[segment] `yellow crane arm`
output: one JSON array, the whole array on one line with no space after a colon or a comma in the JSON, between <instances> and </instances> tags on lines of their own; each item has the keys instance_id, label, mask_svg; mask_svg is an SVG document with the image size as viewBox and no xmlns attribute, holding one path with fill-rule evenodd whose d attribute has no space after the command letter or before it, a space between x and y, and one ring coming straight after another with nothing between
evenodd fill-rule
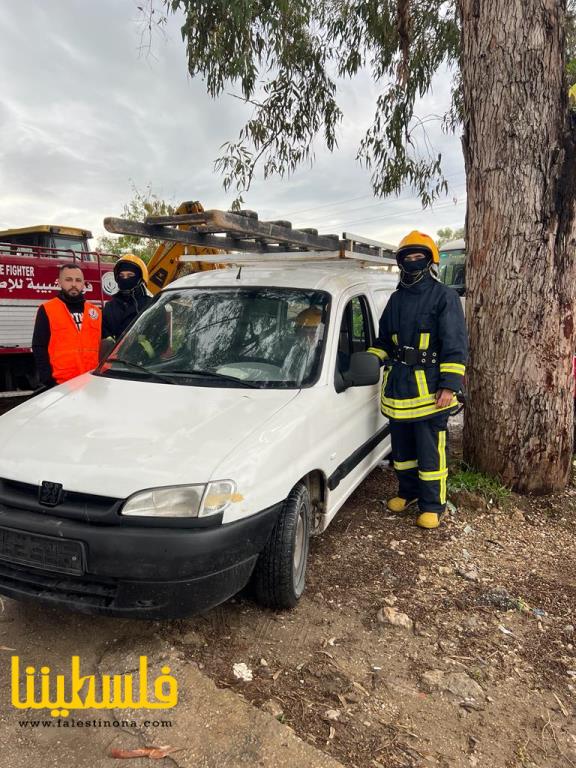
<instances>
[{"instance_id":1,"label":"yellow crane arm","mask_svg":"<svg viewBox=\"0 0 576 768\"><path fill-rule=\"evenodd\" d=\"M149 291L154 295L175 279L180 264L180 260L183 255L207 255L221 253L219 249L166 241L160 244L148 264L149 279L147 285ZM203 213L204 209L199 201L188 201L180 204L175 213L178 215L185 214ZM202 262L191 262L191 271L195 272L219 268L221 265ZM189 229L191 225L179 224L178 228L184 230Z\"/></svg>"}]
</instances>

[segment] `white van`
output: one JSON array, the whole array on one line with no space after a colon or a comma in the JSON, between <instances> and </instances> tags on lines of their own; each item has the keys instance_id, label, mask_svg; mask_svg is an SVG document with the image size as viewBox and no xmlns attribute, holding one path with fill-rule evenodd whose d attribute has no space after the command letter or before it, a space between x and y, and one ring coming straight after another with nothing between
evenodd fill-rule
<instances>
[{"instance_id":1,"label":"white van","mask_svg":"<svg viewBox=\"0 0 576 768\"><path fill-rule=\"evenodd\" d=\"M348 259L307 263L254 264L199 273L172 283L133 325L98 369L39 395L0 417L0 593L15 598L28 598L85 612L148 618L184 616L217 605L251 582L257 599L267 607L293 607L304 590L309 535L322 533L352 492L390 449L388 426L380 411L380 368L376 357L366 351L377 333L379 316L397 281L396 275Z\"/></svg>"}]
</instances>

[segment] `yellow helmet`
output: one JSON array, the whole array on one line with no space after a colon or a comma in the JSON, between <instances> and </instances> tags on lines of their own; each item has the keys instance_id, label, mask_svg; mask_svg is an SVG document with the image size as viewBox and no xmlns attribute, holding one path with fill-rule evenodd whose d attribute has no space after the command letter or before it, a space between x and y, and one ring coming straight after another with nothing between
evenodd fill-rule
<instances>
[{"instance_id":1,"label":"yellow helmet","mask_svg":"<svg viewBox=\"0 0 576 768\"><path fill-rule=\"evenodd\" d=\"M419 249L424 249L430 252L433 264L439 264L440 259L438 247L432 238L424 233L415 230L412 231L402 239L398 247L396 254L397 257L403 251L415 252Z\"/></svg>"},{"instance_id":2,"label":"yellow helmet","mask_svg":"<svg viewBox=\"0 0 576 768\"><path fill-rule=\"evenodd\" d=\"M140 269L144 283L148 284L148 270L146 265L144 261L139 257L133 254L129 253L121 256L116 263L114 267L114 271L115 277L120 270L119 265L126 262L136 265Z\"/></svg>"},{"instance_id":3,"label":"yellow helmet","mask_svg":"<svg viewBox=\"0 0 576 768\"><path fill-rule=\"evenodd\" d=\"M300 312L295 318L294 321L298 328L315 329L320 325L322 317L322 311L317 307L310 307Z\"/></svg>"}]
</instances>

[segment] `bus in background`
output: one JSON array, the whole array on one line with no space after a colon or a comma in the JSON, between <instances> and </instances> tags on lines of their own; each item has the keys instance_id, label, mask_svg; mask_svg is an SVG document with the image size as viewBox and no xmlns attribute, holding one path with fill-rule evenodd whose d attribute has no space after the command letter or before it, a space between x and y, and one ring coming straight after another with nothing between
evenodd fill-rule
<instances>
[{"instance_id":1,"label":"bus in background","mask_svg":"<svg viewBox=\"0 0 576 768\"><path fill-rule=\"evenodd\" d=\"M461 297L465 297L465 243L464 239L458 239L446 243L440 247L439 279L444 283L452 287L458 292Z\"/></svg>"}]
</instances>

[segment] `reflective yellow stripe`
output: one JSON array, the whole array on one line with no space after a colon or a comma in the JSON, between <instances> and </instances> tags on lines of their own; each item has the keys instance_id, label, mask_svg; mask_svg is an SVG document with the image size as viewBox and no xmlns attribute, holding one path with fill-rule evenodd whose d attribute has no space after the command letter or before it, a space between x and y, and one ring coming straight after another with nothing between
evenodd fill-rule
<instances>
[{"instance_id":1,"label":"reflective yellow stripe","mask_svg":"<svg viewBox=\"0 0 576 768\"><path fill-rule=\"evenodd\" d=\"M395 345L398 345L398 338L397 334L393 334L392 336L392 340Z\"/></svg>"},{"instance_id":2,"label":"reflective yellow stripe","mask_svg":"<svg viewBox=\"0 0 576 768\"><path fill-rule=\"evenodd\" d=\"M439 432L438 441L439 463L440 472L444 473L440 480L440 504L446 504L447 487L447 479L448 471L446 463L446 431L443 430Z\"/></svg>"},{"instance_id":3,"label":"reflective yellow stripe","mask_svg":"<svg viewBox=\"0 0 576 768\"><path fill-rule=\"evenodd\" d=\"M388 357L386 351L378 348L373 347L369 347L367 351L379 357L380 360L384 360Z\"/></svg>"},{"instance_id":4,"label":"reflective yellow stripe","mask_svg":"<svg viewBox=\"0 0 576 768\"><path fill-rule=\"evenodd\" d=\"M425 372L424 370L415 370L415 375L418 392L420 398L430 397Z\"/></svg>"},{"instance_id":5,"label":"reflective yellow stripe","mask_svg":"<svg viewBox=\"0 0 576 768\"><path fill-rule=\"evenodd\" d=\"M401 399L399 400L387 397L383 395L381 399L381 404L390 407L398 409L414 408L435 403L435 394L428 394L428 395L420 397L408 399Z\"/></svg>"},{"instance_id":6,"label":"reflective yellow stripe","mask_svg":"<svg viewBox=\"0 0 576 768\"><path fill-rule=\"evenodd\" d=\"M418 464L417 460L408 460L406 461L394 461L393 464L395 469L400 471L410 469L417 468Z\"/></svg>"},{"instance_id":7,"label":"reflective yellow stripe","mask_svg":"<svg viewBox=\"0 0 576 768\"><path fill-rule=\"evenodd\" d=\"M430 333L421 333L420 335L419 348L421 350L427 350L429 346L430 337Z\"/></svg>"},{"instance_id":8,"label":"reflective yellow stripe","mask_svg":"<svg viewBox=\"0 0 576 768\"><path fill-rule=\"evenodd\" d=\"M465 365L457 363L440 363L440 373L453 373L461 375L465 375Z\"/></svg>"},{"instance_id":9,"label":"reflective yellow stripe","mask_svg":"<svg viewBox=\"0 0 576 768\"><path fill-rule=\"evenodd\" d=\"M451 403L443 408L438 408L434 405L421 407L400 409L388 406L385 402L381 401L381 409L383 414L391 418L398 420L414 419L439 413L452 408L457 404L457 399L454 397Z\"/></svg>"},{"instance_id":10,"label":"reflective yellow stripe","mask_svg":"<svg viewBox=\"0 0 576 768\"><path fill-rule=\"evenodd\" d=\"M419 471L418 474L419 478L425 481L436 481L441 480L447 477L448 472L447 468L443 470L433 471Z\"/></svg>"},{"instance_id":11,"label":"reflective yellow stripe","mask_svg":"<svg viewBox=\"0 0 576 768\"><path fill-rule=\"evenodd\" d=\"M438 439L439 465L439 470L443 471L447 469L446 460L446 432L443 430L439 432Z\"/></svg>"}]
</instances>

